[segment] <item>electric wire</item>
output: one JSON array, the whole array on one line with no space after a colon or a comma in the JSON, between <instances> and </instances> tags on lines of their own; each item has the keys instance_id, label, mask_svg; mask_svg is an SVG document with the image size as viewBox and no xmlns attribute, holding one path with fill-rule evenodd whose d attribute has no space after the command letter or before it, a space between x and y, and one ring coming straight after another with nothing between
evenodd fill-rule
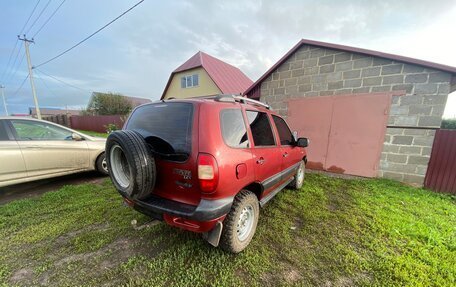
<instances>
[{"instance_id":1,"label":"electric wire","mask_svg":"<svg viewBox=\"0 0 456 287\"><path fill-rule=\"evenodd\" d=\"M34 13L41 0L38 0L32 11L29 16L26 22L22 28L19 34L23 34L22 33L27 25L29 21Z\"/></svg>"},{"instance_id":2,"label":"electric wire","mask_svg":"<svg viewBox=\"0 0 456 287\"><path fill-rule=\"evenodd\" d=\"M36 75L36 76L41 82L49 92L50 94L56 98L57 98L56 94L51 90L44 80L40 75Z\"/></svg>"},{"instance_id":3,"label":"electric wire","mask_svg":"<svg viewBox=\"0 0 456 287\"><path fill-rule=\"evenodd\" d=\"M40 18L45 10L46 10L48 6L52 0L48 0L48 1L40 12L37 17L31 25L27 30L28 31L24 34L28 34L33 27Z\"/></svg>"},{"instance_id":4,"label":"electric wire","mask_svg":"<svg viewBox=\"0 0 456 287\"><path fill-rule=\"evenodd\" d=\"M29 74L27 74L27 75L22 82L17 90L13 93L12 98L14 98L19 92L22 88L24 84L29 77Z\"/></svg>"},{"instance_id":5,"label":"electric wire","mask_svg":"<svg viewBox=\"0 0 456 287\"><path fill-rule=\"evenodd\" d=\"M25 58L26 55L25 52L22 55L22 56L19 62L18 63L18 64L15 68L13 72L13 69L11 73L10 73L8 78L6 80L5 78L5 83L9 83L14 77L19 69L22 63ZM15 66L11 67L14 68L14 67Z\"/></svg>"},{"instance_id":6,"label":"electric wire","mask_svg":"<svg viewBox=\"0 0 456 287\"><path fill-rule=\"evenodd\" d=\"M57 55L33 67L34 68L36 68L44 65L62 56L70 51L83 43L104 29L113 23L126 14L132 10L144 1L145 0L141 0L118 16L105 25L76 44Z\"/></svg>"},{"instance_id":7,"label":"electric wire","mask_svg":"<svg viewBox=\"0 0 456 287\"><path fill-rule=\"evenodd\" d=\"M90 90L82 88L79 87L72 84L70 84L60 79L45 72L40 69L36 68L34 69L39 72L41 74L51 78L63 84L76 89L83 91L90 91Z\"/></svg>"},{"instance_id":8,"label":"electric wire","mask_svg":"<svg viewBox=\"0 0 456 287\"><path fill-rule=\"evenodd\" d=\"M67 0L63 0L60 4L47 19L35 33L32 37L32 39L37 36L46 25L57 12L60 8L65 2Z\"/></svg>"},{"instance_id":9,"label":"electric wire","mask_svg":"<svg viewBox=\"0 0 456 287\"><path fill-rule=\"evenodd\" d=\"M16 41L13 48L11 52L5 69L2 75L1 79L3 80L5 76L7 71L9 70L9 65L11 62L12 57L16 49L19 39L16 39ZM19 34L21 34L24 30L29 21L34 13L37 7L41 0L38 0L30 14L27 19ZM16 59L17 61L17 57L16 55ZM21 45L20 47L22 47Z\"/></svg>"}]
</instances>

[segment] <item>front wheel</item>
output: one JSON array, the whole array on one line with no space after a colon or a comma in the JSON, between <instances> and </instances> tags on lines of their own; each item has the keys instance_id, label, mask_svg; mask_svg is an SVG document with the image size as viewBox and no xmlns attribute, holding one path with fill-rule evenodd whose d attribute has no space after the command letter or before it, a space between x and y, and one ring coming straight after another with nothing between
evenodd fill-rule
<instances>
[{"instance_id":1,"label":"front wheel","mask_svg":"<svg viewBox=\"0 0 456 287\"><path fill-rule=\"evenodd\" d=\"M302 188L305 176L305 165L304 161L301 161L299 165L298 169L295 176L293 180L288 186L290 188L298 190Z\"/></svg>"},{"instance_id":2,"label":"front wheel","mask_svg":"<svg viewBox=\"0 0 456 287\"><path fill-rule=\"evenodd\" d=\"M253 238L257 226L259 215L259 204L256 195L251 192L243 189L235 198L232 207L225 220L220 242L220 246L223 250L234 253L238 253L245 249Z\"/></svg>"}]
</instances>

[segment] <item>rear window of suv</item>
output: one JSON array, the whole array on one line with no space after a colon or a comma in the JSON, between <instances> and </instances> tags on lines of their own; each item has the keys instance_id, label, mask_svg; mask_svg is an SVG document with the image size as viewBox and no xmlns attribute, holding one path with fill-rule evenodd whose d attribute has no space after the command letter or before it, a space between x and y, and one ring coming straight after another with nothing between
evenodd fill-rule
<instances>
[{"instance_id":1,"label":"rear window of suv","mask_svg":"<svg viewBox=\"0 0 456 287\"><path fill-rule=\"evenodd\" d=\"M134 111L127 122L126 129L138 131L145 139L148 143L153 145L156 151L165 154L177 154L183 156L185 160L191 152L193 113L193 104L189 103L158 103L141 106Z\"/></svg>"}]
</instances>

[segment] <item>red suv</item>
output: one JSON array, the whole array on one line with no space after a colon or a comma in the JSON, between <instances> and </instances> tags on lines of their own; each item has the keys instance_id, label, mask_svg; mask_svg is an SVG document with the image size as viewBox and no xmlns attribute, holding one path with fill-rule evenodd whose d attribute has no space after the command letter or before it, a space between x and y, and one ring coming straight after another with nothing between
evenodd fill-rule
<instances>
[{"instance_id":1,"label":"red suv","mask_svg":"<svg viewBox=\"0 0 456 287\"><path fill-rule=\"evenodd\" d=\"M264 205L286 186L298 189L302 187L305 171L307 138L298 138L290 130L284 119L270 110L268 105L244 97L229 95L220 95L215 97L179 100L166 100L137 107L131 114L122 131L116 131L109 136L106 145L108 169L113 183L128 205L153 218L165 221L169 224L190 231L202 233L204 238L215 247L219 245L225 250L236 253L242 251L250 242L255 232L259 215L259 207Z\"/></svg>"}]
</instances>

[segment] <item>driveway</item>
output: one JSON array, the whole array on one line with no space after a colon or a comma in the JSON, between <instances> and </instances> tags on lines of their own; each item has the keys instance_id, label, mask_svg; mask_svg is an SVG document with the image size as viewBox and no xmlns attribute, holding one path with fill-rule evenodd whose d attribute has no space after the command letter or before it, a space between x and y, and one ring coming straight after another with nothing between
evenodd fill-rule
<instances>
[{"instance_id":1,"label":"driveway","mask_svg":"<svg viewBox=\"0 0 456 287\"><path fill-rule=\"evenodd\" d=\"M4 187L0 187L0 205L19 199L35 197L49 191L57 190L66 185L72 185L84 183L100 183L108 177L102 176L98 173L93 171L91 172L85 172L64 176L41 180L20 184Z\"/></svg>"}]
</instances>

